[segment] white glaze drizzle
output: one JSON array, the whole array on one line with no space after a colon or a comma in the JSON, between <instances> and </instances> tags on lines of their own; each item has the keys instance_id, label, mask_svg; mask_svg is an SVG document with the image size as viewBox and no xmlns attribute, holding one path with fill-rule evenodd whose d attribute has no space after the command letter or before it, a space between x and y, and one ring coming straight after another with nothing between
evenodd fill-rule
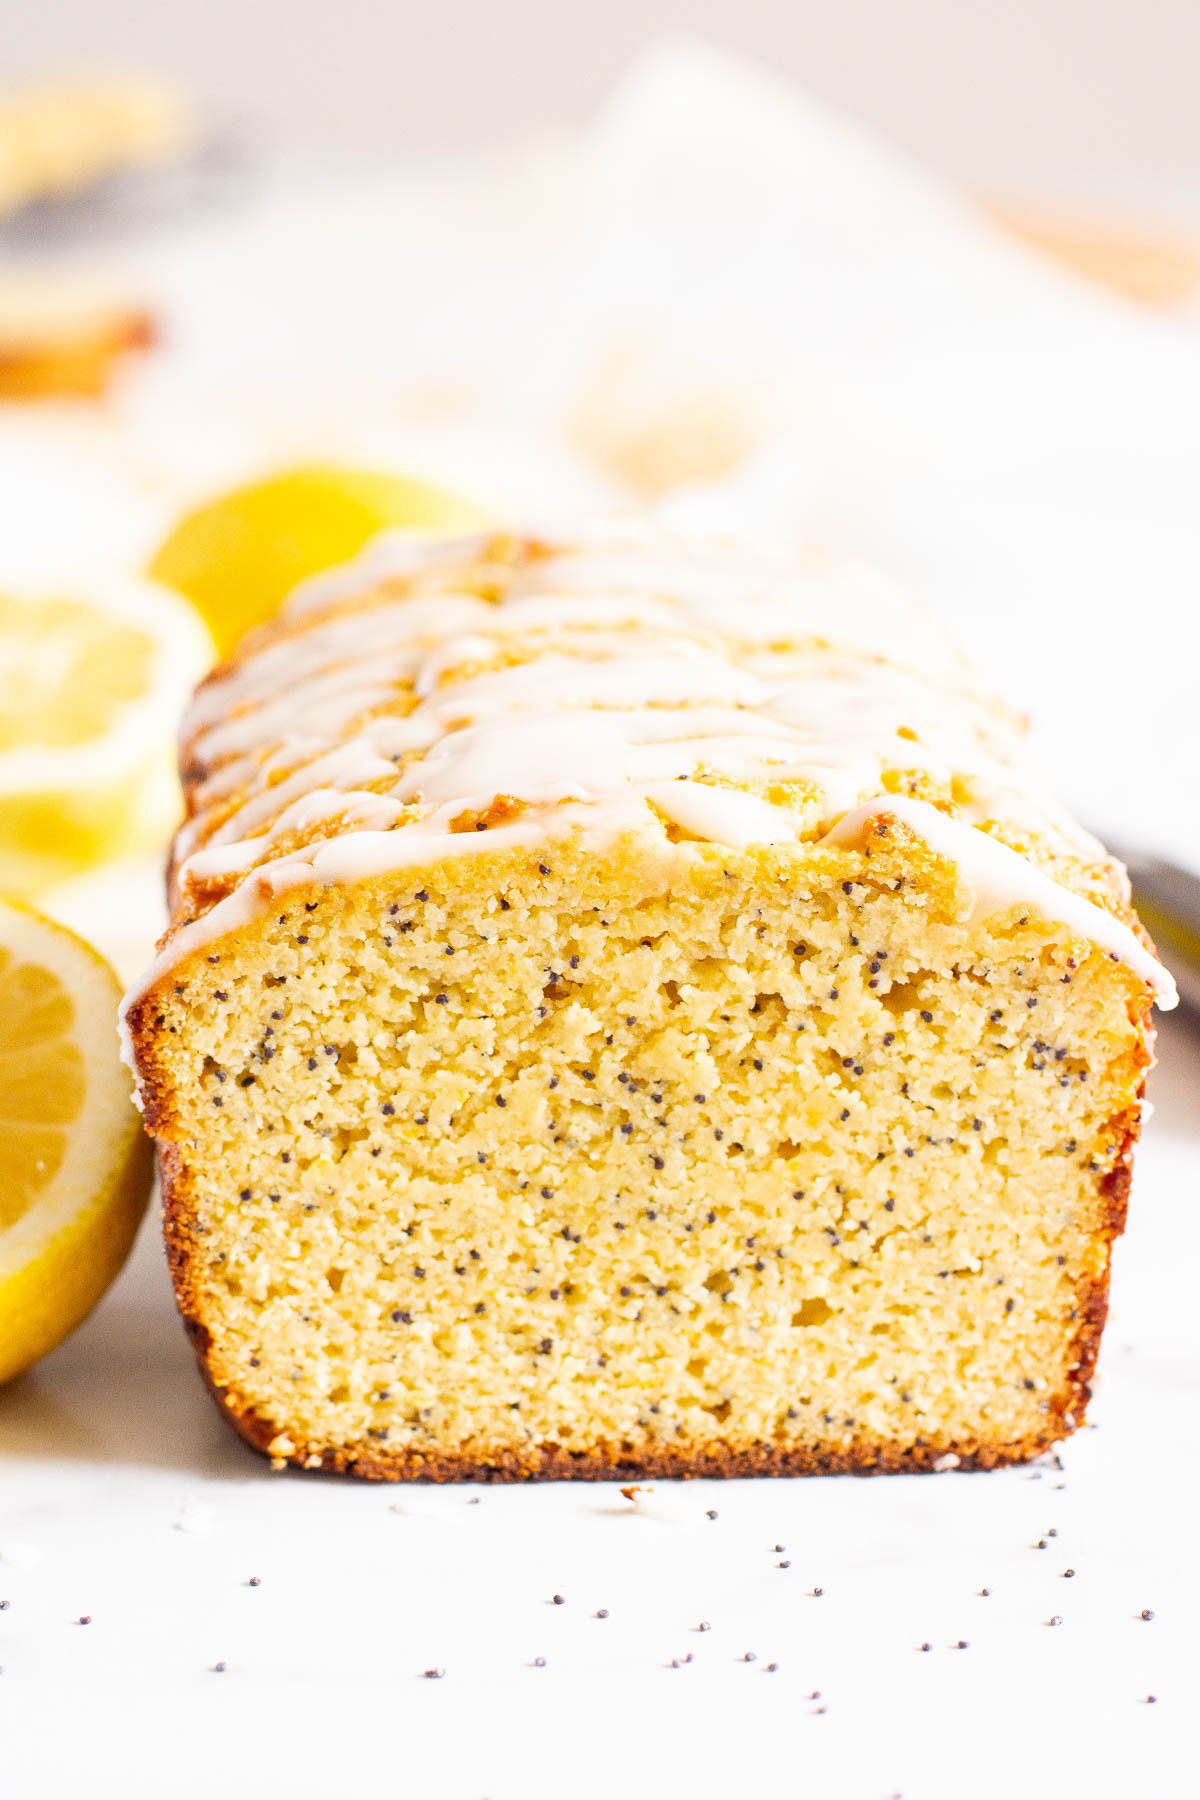
<instances>
[{"instance_id":1,"label":"white glaze drizzle","mask_svg":"<svg viewBox=\"0 0 1200 1800\"><path fill-rule=\"evenodd\" d=\"M321 620L304 632L267 642L203 685L196 695L188 712L189 729L197 730L227 718L245 704L257 704L273 687L321 673L347 660L357 665L375 653L413 646L425 638L436 644L448 631L465 632L493 617L494 608L472 596L439 595L434 599L408 599L360 613L336 614Z\"/></svg>"},{"instance_id":2,"label":"white glaze drizzle","mask_svg":"<svg viewBox=\"0 0 1200 1800\"><path fill-rule=\"evenodd\" d=\"M306 579L294 589L287 603L293 615L324 610L342 600L354 598L381 584L411 577L427 568L451 562L474 560L487 546L488 533L475 533L449 537L444 535L426 538L403 530L379 532L356 558Z\"/></svg>"},{"instance_id":3,"label":"white glaze drizzle","mask_svg":"<svg viewBox=\"0 0 1200 1800\"><path fill-rule=\"evenodd\" d=\"M1064 926L1071 935L1097 944L1117 960L1125 962L1153 990L1157 1004L1166 1011L1179 1003L1173 978L1123 921L1078 893L1063 886L999 840L919 800L903 796L879 796L845 814L820 842L835 846L860 843L871 824L885 815L896 818L956 869L961 884L967 889L967 920L991 919L1020 908Z\"/></svg>"},{"instance_id":4,"label":"white glaze drizzle","mask_svg":"<svg viewBox=\"0 0 1200 1800\"><path fill-rule=\"evenodd\" d=\"M1031 826L1050 854L1093 862L1097 847L1032 792L1021 768L1020 735L1004 712L970 692L959 656L875 578L833 567L822 574L727 546L617 533L591 550L518 555L495 602L453 589L491 549L485 537L432 545L385 538L355 563L303 586L287 607L280 630L202 688L183 730L187 762L205 771L192 788L198 811L180 836L179 886L185 900L212 882L241 882L171 939L140 991L192 950L234 928L295 882L363 879L370 873L537 842L571 828L597 844L621 829L669 851L666 829L731 847L821 840L832 846L855 842L868 819L888 811L957 865L980 914L1022 904L1124 959L1165 1005L1173 1004L1171 980L1123 922L975 827L992 817ZM886 771L911 771L953 791L958 816L882 787ZM484 813L500 796L524 804L520 820L481 832L453 829L462 813ZM432 573L447 591L405 595L395 584Z\"/></svg>"}]
</instances>

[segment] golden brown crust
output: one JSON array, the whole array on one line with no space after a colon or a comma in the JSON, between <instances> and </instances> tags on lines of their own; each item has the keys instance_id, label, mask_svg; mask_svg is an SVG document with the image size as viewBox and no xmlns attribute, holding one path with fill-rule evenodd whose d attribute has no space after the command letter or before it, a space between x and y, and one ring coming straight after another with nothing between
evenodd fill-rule
<instances>
[{"instance_id":1,"label":"golden brown crust","mask_svg":"<svg viewBox=\"0 0 1200 1800\"><path fill-rule=\"evenodd\" d=\"M958 1446L921 1439L907 1445L864 1440L842 1448L762 1444L740 1449L720 1445L689 1451L662 1449L646 1451L631 1445L598 1444L585 1451L570 1451L556 1445L535 1445L519 1452L507 1448L489 1452L468 1449L456 1456L335 1448L312 1451L299 1448L276 1462L379 1481L472 1482L547 1480L713 1479L838 1474L926 1473L951 1466L965 1470L988 1469L1025 1462L1047 1451L1069 1431L1064 1427L1011 1444ZM275 1428L250 1412L240 1414L213 1384L206 1368L206 1380L240 1435L255 1448L269 1454ZM957 1455L957 1462L948 1466L944 1458Z\"/></svg>"},{"instance_id":2,"label":"golden brown crust","mask_svg":"<svg viewBox=\"0 0 1200 1800\"><path fill-rule=\"evenodd\" d=\"M1079 1323L1073 1344L1074 1384L1081 1396L1072 1430L1082 1423L1108 1312L1113 1241L1125 1230L1132 1176L1134 1151L1140 1134L1141 1104L1112 1121L1110 1128L1119 1147L1114 1167L1102 1178L1100 1189L1105 1213L1100 1233L1104 1246L1103 1274L1092 1282L1082 1281L1079 1286ZM1147 1006L1146 1035L1146 1061L1151 1060L1149 1047L1154 1038L1149 1026ZM1138 1093L1139 1104L1144 1095L1144 1082Z\"/></svg>"}]
</instances>

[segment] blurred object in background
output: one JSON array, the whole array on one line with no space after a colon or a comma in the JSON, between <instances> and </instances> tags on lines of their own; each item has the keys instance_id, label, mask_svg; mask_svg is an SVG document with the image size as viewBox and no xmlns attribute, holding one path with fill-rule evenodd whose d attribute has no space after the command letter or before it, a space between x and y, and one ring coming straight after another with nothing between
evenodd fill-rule
<instances>
[{"instance_id":1,"label":"blurred object in background","mask_svg":"<svg viewBox=\"0 0 1200 1800\"><path fill-rule=\"evenodd\" d=\"M180 520L149 562L149 576L189 599L211 633L218 653L225 657L248 631L272 617L286 598L303 581L335 565L352 561L379 533L405 531L438 535L480 528L486 514L464 499L400 474L334 465L308 465L275 471L243 487L216 495Z\"/></svg>"},{"instance_id":2,"label":"blurred object in background","mask_svg":"<svg viewBox=\"0 0 1200 1800\"><path fill-rule=\"evenodd\" d=\"M163 77L130 73L45 81L0 96L0 240L8 249L47 249L174 220L202 204L229 203L241 193L249 164L245 143L233 134L212 129L183 90Z\"/></svg>"},{"instance_id":3,"label":"blurred object in background","mask_svg":"<svg viewBox=\"0 0 1200 1800\"><path fill-rule=\"evenodd\" d=\"M773 424L764 395L731 371L713 368L711 357L693 365L667 352L662 344L643 343L628 333L603 350L591 375L586 374L565 421L566 438L581 455L638 498L656 500L682 484L715 482L734 473L764 443Z\"/></svg>"},{"instance_id":4,"label":"blurred object in background","mask_svg":"<svg viewBox=\"0 0 1200 1800\"><path fill-rule=\"evenodd\" d=\"M1183 1004L1200 1014L1200 876L1144 852L1117 847L1115 852L1127 867L1132 886L1134 903L1141 920L1153 937L1160 956L1166 961L1175 977Z\"/></svg>"},{"instance_id":5,"label":"blurred object in background","mask_svg":"<svg viewBox=\"0 0 1200 1800\"><path fill-rule=\"evenodd\" d=\"M768 440L776 425L767 396L733 369L714 368L711 357L688 360L664 342L641 342L633 332L617 336L584 379L563 423L568 443L633 498L654 502L682 485L718 482L735 474ZM1200 248L1126 229L1081 222L1069 223L1016 207L998 206L988 210L1008 235L1109 292L1142 305L1165 310L1185 306L1200 290Z\"/></svg>"},{"instance_id":6,"label":"blurred object in background","mask_svg":"<svg viewBox=\"0 0 1200 1800\"><path fill-rule=\"evenodd\" d=\"M27 898L104 862L162 842L180 813L174 753L177 722L192 689L212 662L212 641L192 609L166 588L130 577L79 583L0 588L0 891Z\"/></svg>"},{"instance_id":7,"label":"blurred object in background","mask_svg":"<svg viewBox=\"0 0 1200 1800\"><path fill-rule=\"evenodd\" d=\"M0 98L0 212L9 213L36 202L82 192L123 171L161 165L192 151L199 137L198 119L188 99L170 83L147 75L96 76L72 81L46 82Z\"/></svg>"},{"instance_id":8,"label":"blurred object in background","mask_svg":"<svg viewBox=\"0 0 1200 1800\"><path fill-rule=\"evenodd\" d=\"M1192 301L1200 290L1200 250L1197 246L1123 225L1080 219L1067 219L1009 204L992 209L998 222L1019 239L1081 275L1139 304L1166 309L1181 307Z\"/></svg>"},{"instance_id":9,"label":"blurred object in background","mask_svg":"<svg viewBox=\"0 0 1200 1800\"><path fill-rule=\"evenodd\" d=\"M129 354L151 348L155 339L154 323L148 311L120 293L88 275L54 268L32 269L0 267L0 402L66 398L98 398L107 391L120 364Z\"/></svg>"}]
</instances>

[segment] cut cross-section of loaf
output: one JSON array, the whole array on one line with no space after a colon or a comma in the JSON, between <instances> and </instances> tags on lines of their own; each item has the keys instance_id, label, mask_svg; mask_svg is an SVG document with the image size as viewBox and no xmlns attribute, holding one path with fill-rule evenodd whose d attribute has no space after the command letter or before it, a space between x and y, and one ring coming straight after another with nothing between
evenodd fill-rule
<instances>
[{"instance_id":1,"label":"cut cross-section of loaf","mask_svg":"<svg viewBox=\"0 0 1200 1800\"><path fill-rule=\"evenodd\" d=\"M183 735L190 817L176 846L174 925L125 1012L148 1125L160 1145L170 1262L181 1309L213 1391L237 1428L274 1458L380 1477L759 1473L997 1464L1034 1455L1081 1422L1105 1312L1111 1244L1121 1230L1150 1043L1149 1006L1171 989L1132 913L1121 869L1028 786L1013 718L982 695L938 632L859 570L617 529L584 546L494 535L415 550L393 539L298 592L283 615L201 689Z\"/></svg>"}]
</instances>

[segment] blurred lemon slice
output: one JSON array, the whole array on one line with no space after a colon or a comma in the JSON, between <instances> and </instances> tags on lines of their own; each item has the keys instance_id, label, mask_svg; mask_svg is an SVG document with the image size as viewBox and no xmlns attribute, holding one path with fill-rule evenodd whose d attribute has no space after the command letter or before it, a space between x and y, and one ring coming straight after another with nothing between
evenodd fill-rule
<instances>
[{"instance_id":1,"label":"blurred lemon slice","mask_svg":"<svg viewBox=\"0 0 1200 1800\"><path fill-rule=\"evenodd\" d=\"M113 971L83 939L24 907L0 901L0 1383L15 1375L62 1342L106 1291L129 1253L153 1180L150 1147L131 1102L131 1082L118 1057L115 1022L120 989Z\"/></svg>"},{"instance_id":2,"label":"blurred lemon slice","mask_svg":"<svg viewBox=\"0 0 1200 1800\"><path fill-rule=\"evenodd\" d=\"M287 595L306 577L354 558L371 537L384 530L410 529L417 533L455 531L484 523L484 514L470 503L420 481L383 473L334 466L312 465L292 469L226 494L187 516L160 547L150 566L150 575L188 596L208 625L223 656L249 629L274 615Z\"/></svg>"},{"instance_id":3,"label":"blurred lemon slice","mask_svg":"<svg viewBox=\"0 0 1200 1800\"><path fill-rule=\"evenodd\" d=\"M175 729L187 696L212 660L212 644L192 609L168 590L133 579L33 594L0 588L0 890L26 896L107 858L162 840L179 812L173 770Z\"/></svg>"}]
</instances>

